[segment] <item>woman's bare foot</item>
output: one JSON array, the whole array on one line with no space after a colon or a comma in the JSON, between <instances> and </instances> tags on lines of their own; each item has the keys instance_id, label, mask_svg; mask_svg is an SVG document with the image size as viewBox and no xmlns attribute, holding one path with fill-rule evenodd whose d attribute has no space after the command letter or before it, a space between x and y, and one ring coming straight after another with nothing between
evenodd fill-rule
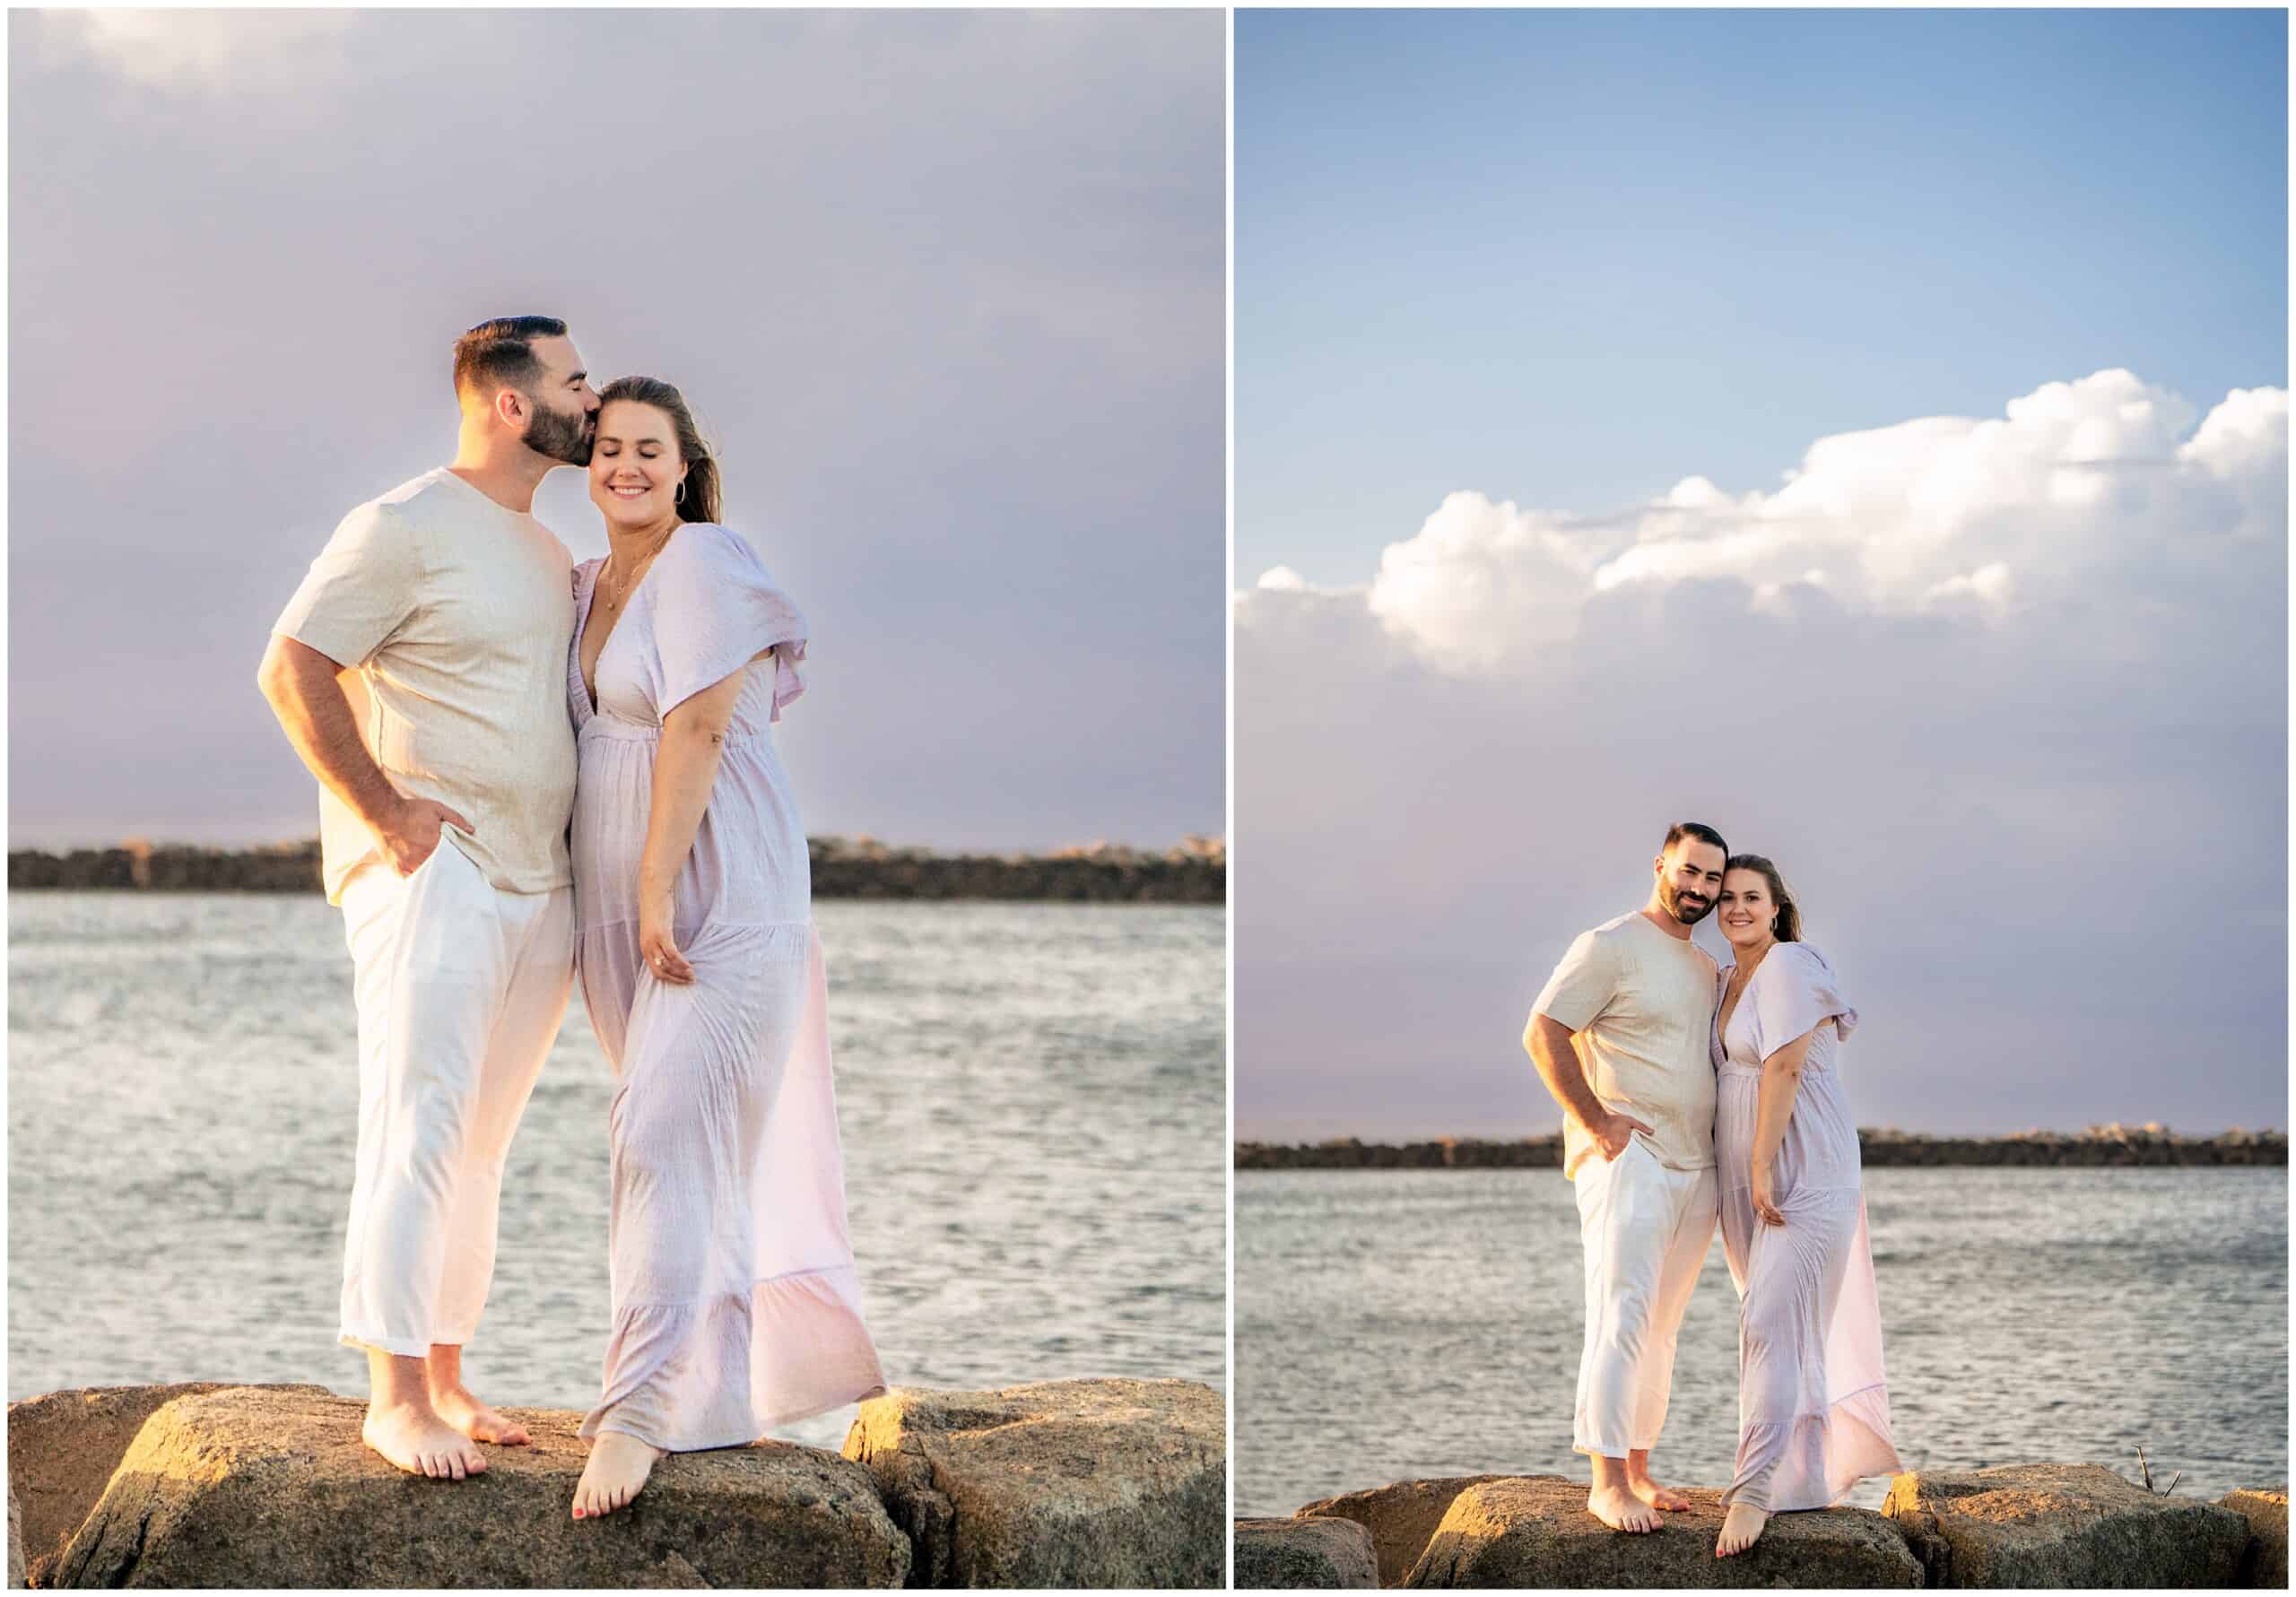
<instances>
[{"instance_id":1,"label":"woman's bare foot","mask_svg":"<svg viewBox=\"0 0 2296 1597\"><path fill-rule=\"evenodd\" d=\"M486 1471L486 1459L474 1444L427 1406L404 1404L378 1408L371 1405L361 1429L362 1441L393 1465L407 1472L439 1479L462 1480Z\"/></svg>"},{"instance_id":2,"label":"woman's bare foot","mask_svg":"<svg viewBox=\"0 0 2296 1597\"><path fill-rule=\"evenodd\" d=\"M1717 1557L1733 1556L1750 1549L1761 1536L1770 1516L1769 1512L1740 1504L1729 1507L1716 1548Z\"/></svg>"},{"instance_id":3,"label":"woman's bare foot","mask_svg":"<svg viewBox=\"0 0 2296 1597\"><path fill-rule=\"evenodd\" d=\"M595 1438L578 1487L571 1515L576 1519L597 1517L625 1506L646 1483L655 1462L663 1456L662 1451L622 1432L603 1431Z\"/></svg>"},{"instance_id":4,"label":"woman's bare foot","mask_svg":"<svg viewBox=\"0 0 2296 1597\"><path fill-rule=\"evenodd\" d=\"M441 1419L471 1440L507 1445L525 1445L531 1441L525 1427L484 1405L465 1388L458 1385L446 1391L432 1391L432 1407Z\"/></svg>"},{"instance_id":5,"label":"woman's bare foot","mask_svg":"<svg viewBox=\"0 0 2296 1597\"><path fill-rule=\"evenodd\" d=\"M1631 1489L1621 1486L1598 1487L1591 1489L1587 1503L1588 1511L1603 1523L1616 1531L1636 1533L1654 1532L1661 1528L1662 1522L1658 1514L1638 1498Z\"/></svg>"}]
</instances>

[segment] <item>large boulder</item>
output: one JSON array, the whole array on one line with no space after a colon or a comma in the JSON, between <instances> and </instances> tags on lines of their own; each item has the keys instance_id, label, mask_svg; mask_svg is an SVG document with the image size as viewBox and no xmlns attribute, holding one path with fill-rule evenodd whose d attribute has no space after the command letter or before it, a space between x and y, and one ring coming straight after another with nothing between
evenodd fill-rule
<instances>
[{"instance_id":1,"label":"large boulder","mask_svg":"<svg viewBox=\"0 0 2296 1597\"><path fill-rule=\"evenodd\" d=\"M1309 1503L1297 1511L1297 1517L1337 1517L1361 1523L1370 1534L1381 1586L1401 1586L1416 1563L1456 1497L1465 1488L1507 1478L1497 1474L1406 1480Z\"/></svg>"},{"instance_id":2,"label":"large boulder","mask_svg":"<svg viewBox=\"0 0 2296 1597\"><path fill-rule=\"evenodd\" d=\"M8 1478L13 1503L21 1506L22 1547L30 1584L48 1585L57 1558L102 1495L117 1464L153 1410L178 1398L229 1389L230 1383L203 1383L63 1390L7 1405ZM274 1386L261 1390L327 1395L318 1386Z\"/></svg>"},{"instance_id":3,"label":"large boulder","mask_svg":"<svg viewBox=\"0 0 2296 1597\"><path fill-rule=\"evenodd\" d=\"M891 1511L916 1546L918 1584L968 1586L1222 1586L1227 1542L1224 1403L1211 1387L1180 1379L1057 1380L983 1393L900 1389L862 1405L844 1445L845 1454L872 1470Z\"/></svg>"},{"instance_id":4,"label":"large boulder","mask_svg":"<svg viewBox=\"0 0 2296 1597\"><path fill-rule=\"evenodd\" d=\"M901 1586L910 1567L909 1544L887 1515L866 1471L830 1453L779 1445L666 1457L631 1507L602 1520L573 1522L570 1506L587 1447L574 1433L580 1416L560 1410L511 1410L535 1436L530 1447L485 1447L489 1470L460 1483L410 1476L388 1465L359 1441L364 1403L308 1389L235 1388L178 1398L157 1409L126 1451L100 1499L58 1559L54 1584L75 1586L404 1587Z\"/></svg>"},{"instance_id":5,"label":"large boulder","mask_svg":"<svg viewBox=\"0 0 2296 1597\"><path fill-rule=\"evenodd\" d=\"M1376 1589L1379 1582L1370 1532L1361 1524L1342 1517L1246 1518L1234 1522L1234 1586L1239 1589Z\"/></svg>"},{"instance_id":6,"label":"large boulder","mask_svg":"<svg viewBox=\"0 0 2296 1597\"><path fill-rule=\"evenodd\" d=\"M1714 1549L1725 1515L1718 1491L1686 1489L1690 1510L1665 1514L1661 1531L1631 1534L1612 1531L1587 1511L1585 1483L1545 1476L1494 1480L1466 1487L1457 1495L1405 1584L1411 1587L1765 1588L1919 1587L1923 1570L1895 1528L1876 1514L1848 1507L1784 1514L1773 1517L1754 1549L1727 1559L1717 1558Z\"/></svg>"},{"instance_id":7,"label":"large boulder","mask_svg":"<svg viewBox=\"0 0 2296 1597\"><path fill-rule=\"evenodd\" d=\"M2242 1565L2243 1584L2258 1589L2288 1590L2288 1494L2284 1486L2272 1489L2235 1491L2223 1499L2222 1506L2242 1515L2248 1523L2252 1538Z\"/></svg>"},{"instance_id":8,"label":"large boulder","mask_svg":"<svg viewBox=\"0 0 2296 1597\"><path fill-rule=\"evenodd\" d=\"M2043 1463L1997 1466L1970 1471L1917 1471L1896 1476L1883 1512L1934 1549L1926 1558L1932 1585L1960 1587L2221 1587L2235 1584L2250 1535L2248 1521L2230 1508L2145 1490L2102 1466Z\"/></svg>"}]
</instances>

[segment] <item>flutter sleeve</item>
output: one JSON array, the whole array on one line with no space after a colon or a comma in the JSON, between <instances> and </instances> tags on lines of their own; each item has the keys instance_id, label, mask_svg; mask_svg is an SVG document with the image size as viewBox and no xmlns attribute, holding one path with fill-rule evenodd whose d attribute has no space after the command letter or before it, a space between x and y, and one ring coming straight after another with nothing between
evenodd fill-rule
<instances>
[{"instance_id":1,"label":"flutter sleeve","mask_svg":"<svg viewBox=\"0 0 2296 1597\"><path fill-rule=\"evenodd\" d=\"M681 527L651 576L657 590L652 631L657 657L656 707L664 718L681 703L735 673L768 648L773 652L775 675L771 719L804 690L801 666L809 639L806 621L787 595L778 586L747 539L720 525L696 523Z\"/></svg>"},{"instance_id":2,"label":"flutter sleeve","mask_svg":"<svg viewBox=\"0 0 2296 1597\"><path fill-rule=\"evenodd\" d=\"M1837 977L1822 953L1805 942L1778 943L1764 960L1754 979L1752 999L1758 1056L1765 1060L1830 1019L1836 1020L1839 1037L1846 1039L1857 1023L1858 1015L1841 993Z\"/></svg>"}]
</instances>

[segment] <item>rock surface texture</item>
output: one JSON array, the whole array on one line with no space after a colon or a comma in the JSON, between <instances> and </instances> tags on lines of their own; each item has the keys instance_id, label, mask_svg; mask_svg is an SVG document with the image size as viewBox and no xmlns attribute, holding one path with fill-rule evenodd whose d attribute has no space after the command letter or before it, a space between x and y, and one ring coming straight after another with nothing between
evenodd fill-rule
<instances>
[{"instance_id":1,"label":"rock surface texture","mask_svg":"<svg viewBox=\"0 0 2296 1597\"><path fill-rule=\"evenodd\" d=\"M512 1410L535 1438L529 1447L486 1446L490 1470L465 1482L430 1480L395 1471L358 1441L363 1402L309 1388L234 1388L178 1397L157 1409L126 1451L96 1506L63 1550L51 1584L67 1586L406 1587L901 1586L910 1568L909 1544L887 1515L866 1471L830 1453L783 1445L678 1455L664 1460L631 1506L603 1521L572 1522L571 1496L587 1453L571 1411Z\"/></svg>"},{"instance_id":2,"label":"rock surface texture","mask_svg":"<svg viewBox=\"0 0 2296 1597\"><path fill-rule=\"evenodd\" d=\"M1468 1487L1506 1479L1497 1474L1406 1480L1310 1503L1297 1511L1296 1517L1336 1517L1361 1523L1370 1532L1378 1566L1379 1585L1400 1586L1408 1576L1458 1493Z\"/></svg>"},{"instance_id":3,"label":"rock surface texture","mask_svg":"<svg viewBox=\"0 0 2296 1597\"><path fill-rule=\"evenodd\" d=\"M886 1503L917 1549L916 1584L936 1586L1091 1586L1215 1587L1223 1584L1227 1541L1224 1405L1219 1394L1202 1384L1178 1380L1105 1379L1049 1382L976 1393L900 1389L862 1404L843 1451L874 1472Z\"/></svg>"},{"instance_id":4,"label":"rock surface texture","mask_svg":"<svg viewBox=\"0 0 2296 1597\"><path fill-rule=\"evenodd\" d=\"M1724 1516L1717 1491L1690 1489L1691 1510L1665 1515L1663 1530L1640 1535L1613 1532L1587 1513L1585 1483L1545 1476L1492 1480L1459 1490L1405 1584L1412 1587L1789 1588L1918 1587L1924 1572L1897 1529L1877 1514L1845 1507L1777 1515L1753 1549L1728 1559L1717 1558L1714 1549Z\"/></svg>"},{"instance_id":5,"label":"rock surface texture","mask_svg":"<svg viewBox=\"0 0 2296 1597\"><path fill-rule=\"evenodd\" d=\"M1962 1471L1911 1471L1894 1478L1884 1510L1922 1547L1930 1585L1961 1587L2222 1587L2236 1584L2250 1537L2249 1522L2231 1508L2147 1491L2100 1465L2019 1464Z\"/></svg>"},{"instance_id":6,"label":"rock surface texture","mask_svg":"<svg viewBox=\"0 0 2296 1597\"><path fill-rule=\"evenodd\" d=\"M22 1589L27 1586L27 1567L22 1547L19 1498L12 1484L7 1494L8 1522L7 1535L7 1586L11 1589Z\"/></svg>"},{"instance_id":7,"label":"rock surface texture","mask_svg":"<svg viewBox=\"0 0 2296 1597\"><path fill-rule=\"evenodd\" d=\"M2284 1485L2276 1489L2235 1491L2222 1500L2222 1506L2242 1515L2249 1524L2252 1538L2242 1568L2243 1584L2252 1588L2288 1590L2288 1494Z\"/></svg>"},{"instance_id":8,"label":"rock surface texture","mask_svg":"<svg viewBox=\"0 0 2296 1597\"><path fill-rule=\"evenodd\" d=\"M1247 1518L1234 1522L1234 1585L1239 1589L1376 1589L1379 1583L1370 1532L1361 1523L1346 1518Z\"/></svg>"},{"instance_id":9,"label":"rock surface texture","mask_svg":"<svg viewBox=\"0 0 2296 1597\"><path fill-rule=\"evenodd\" d=\"M65 1390L9 1404L7 1437L10 1490L22 1513L22 1548L30 1585L48 1585L59 1554L104 1493L110 1476L148 1419L158 1408L175 1399L229 1389L228 1383L186 1384ZM325 1389L315 1386L257 1387L253 1389L326 1396Z\"/></svg>"}]
</instances>

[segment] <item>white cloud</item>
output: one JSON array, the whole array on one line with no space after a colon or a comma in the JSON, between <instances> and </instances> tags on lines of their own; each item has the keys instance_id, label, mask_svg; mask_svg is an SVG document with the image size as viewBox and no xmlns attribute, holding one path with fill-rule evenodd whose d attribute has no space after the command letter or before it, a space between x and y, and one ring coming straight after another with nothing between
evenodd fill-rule
<instances>
[{"instance_id":1,"label":"white cloud","mask_svg":"<svg viewBox=\"0 0 2296 1597\"><path fill-rule=\"evenodd\" d=\"M1816 439L1777 489L1732 495L1694 474L1624 519L1593 523L1466 491L1449 494L1413 536L1385 549L1365 603L1387 630L1439 669L1474 673L1551 651L1574 632L1591 597L1630 586L1720 578L1745 584L1760 607L1772 608L1795 586L1818 587L1852 608L1889 614L1969 608L1993 618L2148 567L2163 539L2203 546L2219 534L2255 540L2285 524L2288 398L2281 389L2234 390L2192 430L2198 412L2182 398L2118 369L2012 398L1999 418L1932 417Z\"/></svg>"},{"instance_id":2,"label":"white cloud","mask_svg":"<svg viewBox=\"0 0 2296 1597\"><path fill-rule=\"evenodd\" d=\"M347 61L343 44L360 19L356 12L338 10L271 10L257 13L240 11L93 9L54 15L78 27L82 46L129 80L154 88L309 87L315 79L332 77Z\"/></svg>"}]
</instances>

